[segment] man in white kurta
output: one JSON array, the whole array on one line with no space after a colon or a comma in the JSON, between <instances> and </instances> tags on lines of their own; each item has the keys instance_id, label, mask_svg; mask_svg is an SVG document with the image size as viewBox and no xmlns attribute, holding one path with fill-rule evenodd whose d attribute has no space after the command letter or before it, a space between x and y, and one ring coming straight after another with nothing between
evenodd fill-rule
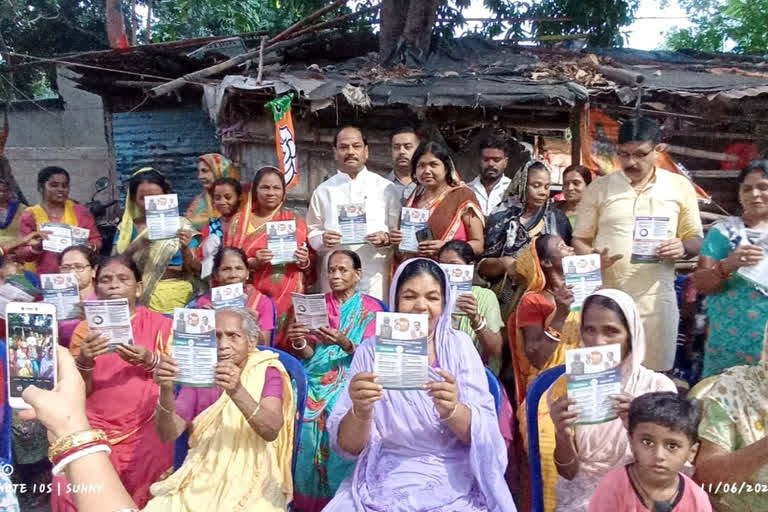
<instances>
[{"instance_id":1,"label":"man in white kurta","mask_svg":"<svg viewBox=\"0 0 768 512\"><path fill-rule=\"evenodd\" d=\"M401 206L399 193L393 183L367 169L368 147L362 132L354 127L345 127L337 134L334 144L335 159L339 167L338 173L321 184L313 193L307 213L310 246L321 256L319 285L324 293L330 291L327 270L328 259L333 250L348 249L358 254L362 262L362 277L357 289L361 292L387 302L393 252L392 245L399 243L401 237L398 228ZM365 208L367 238L364 244L346 245L342 237L339 215L340 206L364 204Z\"/></svg>"}]
</instances>

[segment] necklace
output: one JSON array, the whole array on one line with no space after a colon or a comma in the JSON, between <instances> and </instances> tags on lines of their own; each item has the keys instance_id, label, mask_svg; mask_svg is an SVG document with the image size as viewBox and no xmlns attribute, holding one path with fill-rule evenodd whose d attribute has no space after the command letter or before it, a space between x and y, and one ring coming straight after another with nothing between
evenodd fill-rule
<instances>
[{"instance_id":1,"label":"necklace","mask_svg":"<svg viewBox=\"0 0 768 512\"><path fill-rule=\"evenodd\" d=\"M423 205L423 209L430 209L436 201L442 198L446 189L450 185L444 184L437 192L433 198L427 198L428 193L426 191L422 197L422 199L426 204Z\"/></svg>"},{"instance_id":2,"label":"necklace","mask_svg":"<svg viewBox=\"0 0 768 512\"><path fill-rule=\"evenodd\" d=\"M655 505L660 502L672 504L676 498L679 491L679 485L675 486L672 495L666 500L661 500L657 501L652 499L650 493L646 490L641 481L638 475L635 464L630 467L630 472L642 495L642 497L646 504L651 503L655 504L653 508L649 507L652 511L656 509Z\"/></svg>"}]
</instances>

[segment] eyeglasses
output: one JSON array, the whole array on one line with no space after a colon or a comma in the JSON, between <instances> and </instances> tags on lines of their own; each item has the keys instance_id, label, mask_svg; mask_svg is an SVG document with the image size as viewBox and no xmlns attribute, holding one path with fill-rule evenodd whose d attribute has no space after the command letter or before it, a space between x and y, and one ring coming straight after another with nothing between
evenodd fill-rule
<instances>
[{"instance_id":1,"label":"eyeglasses","mask_svg":"<svg viewBox=\"0 0 768 512\"><path fill-rule=\"evenodd\" d=\"M630 152L622 151L618 151L617 154L618 158L622 160L630 160L628 159L640 160L645 158L655 150L655 148L651 148L650 150L644 152L642 151Z\"/></svg>"},{"instance_id":2,"label":"eyeglasses","mask_svg":"<svg viewBox=\"0 0 768 512\"><path fill-rule=\"evenodd\" d=\"M81 273L92 267L90 265L76 264L71 265L64 265L60 266L60 271L64 273L73 272Z\"/></svg>"}]
</instances>

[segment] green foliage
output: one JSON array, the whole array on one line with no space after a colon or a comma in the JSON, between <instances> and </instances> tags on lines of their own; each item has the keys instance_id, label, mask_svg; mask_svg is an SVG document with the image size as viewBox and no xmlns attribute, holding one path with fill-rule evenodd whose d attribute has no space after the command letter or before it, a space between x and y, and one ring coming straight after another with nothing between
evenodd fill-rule
<instances>
[{"instance_id":1,"label":"green foliage","mask_svg":"<svg viewBox=\"0 0 768 512\"><path fill-rule=\"evenodd\" d=\"M535 5L530 12L536 17L568 17L573 21L553 23L540 23L535 25L537 35L583 34L588 35L588 43L595 47L608 47L623 46L625 38L621 32L622 28L632 23L639 4L639 0L543 0Z\"/></svg>"},{"instance_id":2,"label":"green foliage","mask_svg":"<svg viewBox=\"0 0 768 512\"><path fill-rule=\"evenodd\" d=\"M764 53L768 48L768 32L765 27L768 22L768 0L679 0L680 5L685 8L694 27L685 29L674 28L666 37L665 47L672 50L691 49L706 51L723 51L727 48L737 53L754 54Z\"/></svg>"}]
</instances>

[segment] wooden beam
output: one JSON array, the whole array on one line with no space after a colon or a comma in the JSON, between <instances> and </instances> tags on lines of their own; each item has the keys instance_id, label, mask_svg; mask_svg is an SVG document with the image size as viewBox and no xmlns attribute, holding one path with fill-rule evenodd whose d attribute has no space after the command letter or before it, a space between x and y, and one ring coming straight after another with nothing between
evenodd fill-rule
<instances>
[{"instance_id":1,"label":"wooden beam","mask_svg":"<svg viewBox=\"0 0 768 512\"><path fill-rule=\"evenodd\" d=\"M741 171L737 170L691 170L687 171L691 178L706 179L734 179L734 181Z\"/></svg>"},{"instance_id":2,"label":"wooden beam","mask_svg":"<svg viewBox=\"0 0 768 512\"><path fill-rule=\"evenodd\" d=\"M740 159L736 156L718 152L714 152L690 148L668 144L665 145L665 150L670 153L692 157L713 160L731 162L736 162Z\"/></svg>"}]
</instances>

